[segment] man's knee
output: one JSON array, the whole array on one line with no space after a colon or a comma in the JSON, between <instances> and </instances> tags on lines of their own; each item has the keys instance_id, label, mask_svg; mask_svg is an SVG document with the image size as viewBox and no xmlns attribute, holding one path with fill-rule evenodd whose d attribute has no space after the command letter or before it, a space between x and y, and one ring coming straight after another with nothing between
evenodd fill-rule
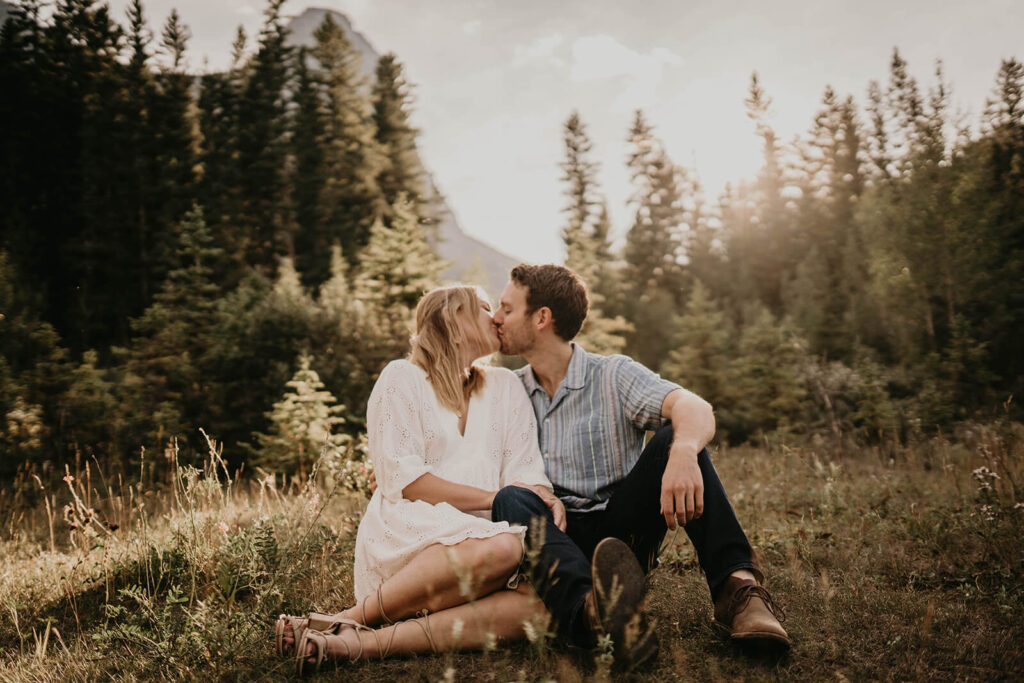
<instances>
[{"instance_id":1,"label":"man's knee","mask_svg":"<svg viewBox=\"0 0 1024 683\"><path fill-rule=\"evenodd\" d=\"M506 486L498 491L492 503L492 521L507 521L527 525L535 516L544 515L548 512L548 508L541 498L531 490L518 486Z\"/></svg>"}]
</instances>

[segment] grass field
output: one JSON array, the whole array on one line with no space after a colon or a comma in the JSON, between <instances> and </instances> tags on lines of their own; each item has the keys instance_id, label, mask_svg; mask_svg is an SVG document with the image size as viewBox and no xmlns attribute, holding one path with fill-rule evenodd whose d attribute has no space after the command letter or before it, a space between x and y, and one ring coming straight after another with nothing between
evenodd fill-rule
<instances>
[{"instance_id":1,"label":"grass field","mask_svg":"<svg viewBox=\"0 0 1024 683\"><path fill-rule=\"evenodd\" d=\"M1005 423L964 427L953 437L938 437L897 449L838 449L825 443L718 450L714 461L764 567L768 585L785 609L794 647L783 659L752 656L717 638L709 628L710 600L692 549L682 533L668 539L649 586L649 610L659 619L662 649L654 665L621 678L668 680L766 679L821 680L995 680L1024 678L1024 425ZM337 608L351 603L351 556L362 499L318 486L285 488L278 482L229 479L215 455L203 467L143 468L142 484L104 480L94 467L82 467L53 491L31 478L0 495L0 680L195 679L291 678L291 665L272 654L272 622L277 613ZM608 669L590 652L572 651L540 635L534 641L504 645L490 651L355 663L320 675L349 680L589 680L609 677Z\"/></svg>"}]
</instances>

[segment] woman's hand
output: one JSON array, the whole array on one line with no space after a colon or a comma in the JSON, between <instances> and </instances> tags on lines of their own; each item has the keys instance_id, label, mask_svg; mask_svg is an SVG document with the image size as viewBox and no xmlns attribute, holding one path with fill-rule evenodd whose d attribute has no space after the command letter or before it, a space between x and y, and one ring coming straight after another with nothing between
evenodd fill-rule
<instances>
[{"instance_id":1,"label":"woman's hand","mask_svg":"<svg viewBox=\"0 0 1024 683\"><path fill-rule=\"evenodd\" d=\"M554 495L552 491L546 487L518 482L513 482L511 485L525 488L532 491L538 495L551 511L553 516L553 521L557 528L564 532L566 528L566 513L564 505L560 499Z\"/></svg>"}]
</instances>

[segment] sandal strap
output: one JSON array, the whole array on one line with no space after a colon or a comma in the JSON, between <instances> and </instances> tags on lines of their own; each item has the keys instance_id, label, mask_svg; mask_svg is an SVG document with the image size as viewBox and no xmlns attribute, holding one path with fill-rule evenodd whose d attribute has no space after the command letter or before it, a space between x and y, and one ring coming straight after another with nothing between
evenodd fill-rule
<instances>
[{"instance_id":1,"label":"sandal strap","mask_svg":"<svg viewBox=\"0 0 1024 683\"><path fill-rule=\"evenodd\" d=\"M376 593L378 605L378 609L381 617L384 622L389 625L393 625L395 623L392 619L388 617L384 609L382 595L382 584L377 587ZM365 615L364 613L364 624L365 622Z\"/></svg>"},{"instance_id":2,"label":"sandal strap","mask_svg":"<svg viewBox=\"0 0 1024 683\"><path fill-rule=\"evenodd\" d=\"M410 622L419 626L423 631L427 638L433 653L438 653L439 651L432 635L429 623L429 610L423 609L417 613L417 619L409 620Z\"/></svg>"},{"instance_id":3,"label":"sandal strap","mask_svg":"<svg viewBox=\"0 0 1024 683\"><path fill-rule=\"evenodd\" d=\"M328 645L325 635L312 629L306 629L300 639L296 641L296 651L295 655L296 671L300 676L306 673L305 666L311 666L313 671L319 670L327 656ZM314 652L310 655L306 654L307 647L311 642L314 646ZM307 661L310 656L314 656L315 662ZM349 647L345 644L347 654L351 653Z\"/></svg>"},{"instance_id":4,"label":"sandal strap","mask_svg":"<svg viewBox=\"0 0 1024 683\"><path fill-rule=\"evenodd\" d=\"M307 623L306 627L328 634L336 634L341 631L343 627L355 627L360 625L358 621L329 614L310 612L307 616Z\"/></svg>"}]
</instances>

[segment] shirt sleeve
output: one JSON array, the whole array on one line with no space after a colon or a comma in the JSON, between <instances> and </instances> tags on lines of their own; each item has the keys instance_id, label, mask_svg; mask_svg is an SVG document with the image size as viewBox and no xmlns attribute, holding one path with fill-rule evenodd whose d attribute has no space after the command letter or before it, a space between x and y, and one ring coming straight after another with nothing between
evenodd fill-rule
<instances>
[{"instance_id":1,"label":"shirt sleeve","mask_svg":"<svg viewBox=\"0 0 1024 683\"><path fill-rule=\"evenodd\" d=\"M375 385L368 402L367 421L370 454L377 477L379 489L386 500L396 502L402 499L403 489L431 469L426 465L426 452L415 376L408 369L392 362L385 368Z\"/></svg>"},{"instance_id":2,"label":"shirt sleeve","mask_svg":"<svg viewBox=\"0 0 1024 683\"><path fill-rule=\"evenodd\" d=\"M519 378L510 372L501 372L507 388L508 420L503 440L503 456L500 483L502 487L518 482L552 488L551 483L545 473L544 463L539 450L538 433L533 408Z\"/></svg>"},{"instance_id":3,"label":"shirt sleeve","mask_svg":"<svg viewBox=\"0 0 1024 683\"><path fill-rule=\"evenodd\" d=\"M662 405L667 395L673 391L682 388L678 384L664 379L643 365L625 356L620 356L612 369L612 382L617 392L624 413L632 424L639 429L654 430L666 423L661 414Z\"/></svg>"}]
</instances>

